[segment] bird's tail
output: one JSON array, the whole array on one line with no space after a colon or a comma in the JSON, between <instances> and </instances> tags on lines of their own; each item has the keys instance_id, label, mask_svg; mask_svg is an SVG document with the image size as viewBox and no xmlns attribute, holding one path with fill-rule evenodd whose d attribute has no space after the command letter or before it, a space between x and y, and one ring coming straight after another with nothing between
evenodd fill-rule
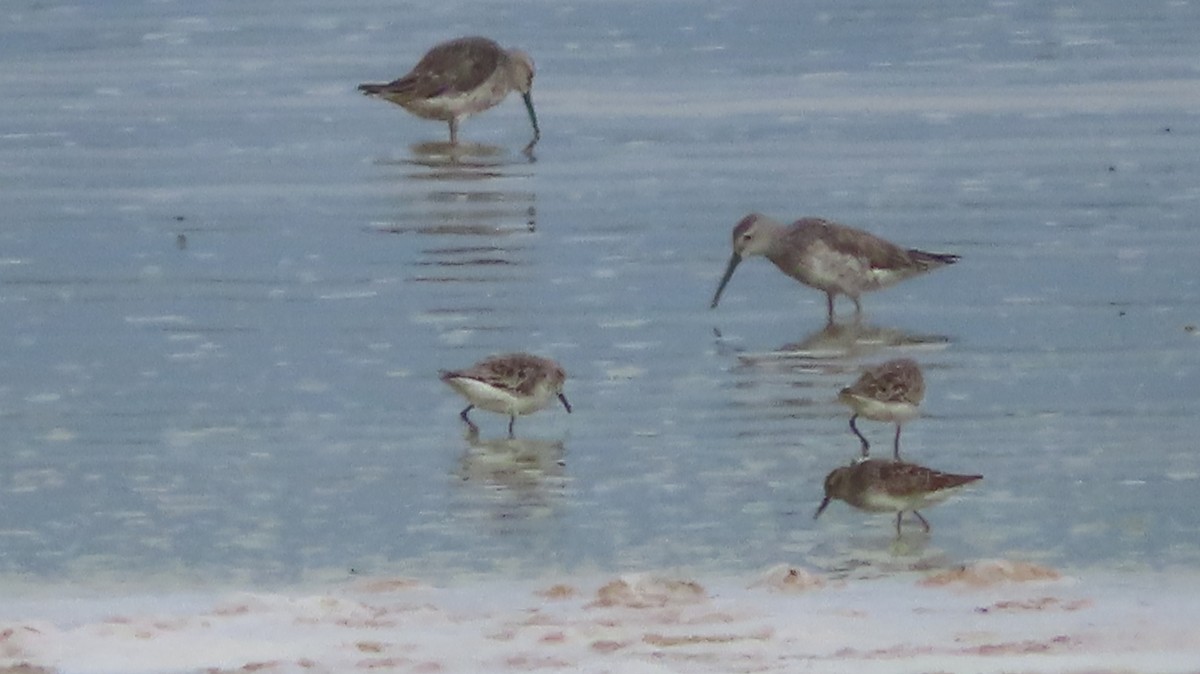
<instances>
[{"instance_id":1,"label":"bird's tail","mask_svg":"<svg viewBox=\"0 0 1200 674\"><path fill-rule=\"evenodd\" d=\"M907 251L913 261L925 269L929 269L956 263L961 257L955 254L933 253L916 249L911 249Z\"/></svg>"},{"instance_id":2,"label":"bird's tail","mask_svg":"<svg viewBox=\"0 0 1200 674\"><path fill-rule=\"evenodd\" d=\"M384 91L388 85L383 83L365 83L358 86L358 90L366 95L377 95Z\"/></svg>"},{"instance_id":3,"label":"bird's tail","mask_svg":"<svg viewBox=\"0 0 1200 674\"><path fill-rule=\"evenodd\" d=\"M983 479L983 475L963 475L935 472L929 479L929 487L935 490L951 489L963 486L972 482Z\"/></svg>"}]
</instances>

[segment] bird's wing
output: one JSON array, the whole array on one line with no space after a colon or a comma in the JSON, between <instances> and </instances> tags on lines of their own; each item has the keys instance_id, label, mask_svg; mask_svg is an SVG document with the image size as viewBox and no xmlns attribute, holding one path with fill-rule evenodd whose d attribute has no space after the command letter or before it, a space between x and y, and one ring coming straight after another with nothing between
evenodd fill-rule
<instances>
[{"instance_id":1,"label":"bird's wing","mask_svg":"<svg viewBox=\"0 0 1200 674\"><path fill-rule=\"evenodd\" d=\"M903 267L911 264L908 251L867 231L817 218L806 219L808 226L821 231L820 238L831 248L837 252L864 260L873 269L891 269Z\"/></svg>"},{"instance_id":2,"label":"bird's wing","mask_svg":"<svg viewBox=\"0 0 1200 674\"><path fill-rule=\"evenodd\" d=\"M528 396L537 384L540 364L524 354L511 354L488 358L467 369L456 372L456 376L474 379L492 386L498 389Z\"/></svg>"},{"instance_id":3,"label":"bird's wing","mask_svg":"<svg viewBox=\"0 0 1200 674\"><path fill-rule=\"evenodd\" d=\"M917 365L908 359L896 359L864 373L851 389L851 393L859 393L884 402L918 402L923 398L924 390L923 377Z\"/></svg>"},{"instance_id":4,"label":"bird's wing","mask_svg":"<svg viewBox=\"0 0 1200 674\"><path fill-rule=\"evenodd\" d=\"M914 464L898 462L891 462L879 465L881 481L887 493L896 496L905 496L921 492L932 493L946 489L957 487L982 478L980 475L961 475L945 473Z\"/></svg>"},{"instance_id":5,"label":"bird's wing","mask_svg":"<svg viewBox=\"0 0 1200 674\"><path fill-rule=\"evenodd\" d=\"M468 38L448 42L435 47L425 54L409 73L385 86L384 92L415 100L426 99L444 95L452 95L470 91L478 87L497 69L503 51L494 42L480 38Z\"/></svg>"}]
</instances>

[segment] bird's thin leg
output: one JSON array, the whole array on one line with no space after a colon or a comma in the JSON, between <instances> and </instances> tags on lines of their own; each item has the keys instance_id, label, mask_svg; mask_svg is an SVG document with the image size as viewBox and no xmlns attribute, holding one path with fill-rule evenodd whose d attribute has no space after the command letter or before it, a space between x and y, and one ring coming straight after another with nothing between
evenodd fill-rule
<instances>
[{"instance_id":1,"label":"bird's thin leg","mask_svg":"<svg viewBox=\"0 0 1200 674\"><path fill-rule=\"evenodd\" d=\"M457 118L452 117L449 121L450 143L452 145L457 145L457 140L458 122Z\"/></svg>"},{"instance_id":2,"label":"bird's thin leg","mask_svg":"<svg viewBox=\"0 0 1200 674\"><path fill-rule=\"evenodd\" d=\"M471 430L477 431L478 427L470 420L468 414L470 410L474 408L474 405L468 405L460 414L460 416L465 423L466 423Z\"/></svg>"},{"instance_id":3,"label":"bird's thin leg","mask_svg":"<svg viewBox=\"0 0 1200 674\"><path fill-rule=\"evenodd\" d=\"M854 414L850 419L849 426L854 433L860 440L862 457L866 459L869 455L869 442L861 432L857 429L856 422L858 415Z\"/></svg>"},{"instance_id":4,"label":"bird's thin leg","mask_svg":"<svg viewBox=\"0 0 1200 674\"><path fill-rule=\"evenodd\" d=\"M514 428L515 416L510 416L510 422L508 426L508 433L510 438L514 438Z\"/></svg>"},{"instance_id":5,"label":"bird's thin leg","mask_svg":"<svg viewBox=\"0 0 1200 674\"><path fill-rule=\"evenodd\" d=\"M896 429L894 439L894 461L899 462L900 460L900 449L899 445L901 430L901 425L896 423Z\"/></svg>"},{"instance_id":6,"label":"bird's thin leg","mask_svg":"<svg viewBox=\"0 0 1200 674\"><path fill-rule=\"evenodd\" d=\"M896 521L896 530L897 538L900 538L901 534L901 523L903 511L897 512Z\"/></svg>"},{"instance_id":7,"label":"bird's thin leg","mask_svg":"<svg viewBox=\"0 0 1200 674\"><path fill-rule=\"evenodd\" d=\"M931 528L928 522L919 512L914 510L913 513L920 521L922 524L926 533L930 532Z\"/></svg>"},{"instance_id":8,"label":"bird's thin leg","mask_svg":"<svg viewBox=\"0 0 1200 674\"><path fill-rule=\"evenodd\" d=\"M831 292L827 292L827 322L832 325L834 322L834 293Z\"/></svg>"},{"instance_id":9,"label":"bird's thin leg","mask_svg":"<svg viewBox=\"0 0 1200 674\"><path fill-rule=\"evenodd\" d=\"M855 295L850 296L854 303L855 307L855 313L856 317L861 315L862 311L861 305L859 297Z\"/></svg>"}]
</instances>

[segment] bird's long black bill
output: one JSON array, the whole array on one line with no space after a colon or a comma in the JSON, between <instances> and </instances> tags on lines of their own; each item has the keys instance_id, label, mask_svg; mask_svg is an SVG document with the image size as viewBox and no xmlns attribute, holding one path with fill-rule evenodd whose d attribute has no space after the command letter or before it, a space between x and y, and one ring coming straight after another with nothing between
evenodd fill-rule
<instances>
[{"instance_id":1,"label":"bird's long black bill","mask_svg":"<svg viewBox=\"0 0 1200 674\"><path fill-rule=\"evenodd\" d=\"M560 393L559 392L558 397L564 407L568 413L572 413L572 408L570 404L564 394Z\"/></svg>"},{"instance_id":2,"label":"bird's long black bill","mask_svg":"<svg viewBox=\"0 0 1200 674\"><path fill-rule=\"evenodd\" d=\"M742 259L737 253L733 253L729 261L728 265L720 282L711 303L710 308L716 308L722 293L726 285L732 276L736 268L740 263Z\"/></svg>"},{"instance_id":3,"label":"bird's long black bill","mask_svg":"<svg viewBox=\"0 0 1200 674\"><path fill-rule=\"evenodd\" d=\"M522 95L534 132L534 137L526 148L532 148L540 138L540 130L532 101L531 93L524 93Z\"/></svg>"},{"instance_id":4,"label":"bird's long black bill","mask_svg":"<svg viewBox=\"0 0 1200 674\"><path fill-rule=\"evenodd\" d=\"M830 503L832 497L826 496L822 501L815 513L813 517L814 520L818 518Z\"/></svg>"}]
</instances>

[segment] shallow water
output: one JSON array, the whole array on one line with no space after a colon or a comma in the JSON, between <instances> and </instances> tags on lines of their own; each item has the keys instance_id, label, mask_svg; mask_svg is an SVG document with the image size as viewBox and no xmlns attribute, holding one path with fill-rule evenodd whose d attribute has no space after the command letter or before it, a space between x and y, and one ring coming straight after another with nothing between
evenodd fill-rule
<instances>
[{"instance_id":1,"label":"shallow water","mask_svg":"<svg viewBox=\"0 0 1200 674\"><path fill-rule=\"evenodd\" d=\"M1094 3L1085 11L1026 2L908 9L868 4L543 2L446 3L435 12L370 1L228 4L201 16L189 2L11 3L0 13L0 213L0 571L35 579L155 576L288 582L318 573L530 574L540 570L687 567L738 572L789 559L831 570L936 566L979 557L1018 556L1067 567L1200 567L1199 460L1192 441L1200 429L1200 283L1195 275L1199 80L1195 60L1200 10L1186 3ZM947 471L984 473L984 482L927 513L934 535L892 542L891 520L835 504L814 523L823 475L858 452L836 394L863 366L906 353L926 368L924 416L904 429L905 457ZM823 331L823 298L755 258L739 268L716 311L706 308L728 255L732 224L752 209L786 220L813 213L863 227L902 244L963 255L962 263L865 298L864 324ZM540 67L533 94L544 134L531 161L519 153L531 131L517 99L463 124L464 155L445 155L445 127L355 94L355 84L397 76L438 39L481 31L530 51ZM504 419L477 412L482 438L465 438L458 399L435 374L513 348L553 356L566 366L573 415L556 409L518 420L516 441L505 439ZM890 428L864 421L869 438L886 447Z\"/></svg>"}]
</instances>

